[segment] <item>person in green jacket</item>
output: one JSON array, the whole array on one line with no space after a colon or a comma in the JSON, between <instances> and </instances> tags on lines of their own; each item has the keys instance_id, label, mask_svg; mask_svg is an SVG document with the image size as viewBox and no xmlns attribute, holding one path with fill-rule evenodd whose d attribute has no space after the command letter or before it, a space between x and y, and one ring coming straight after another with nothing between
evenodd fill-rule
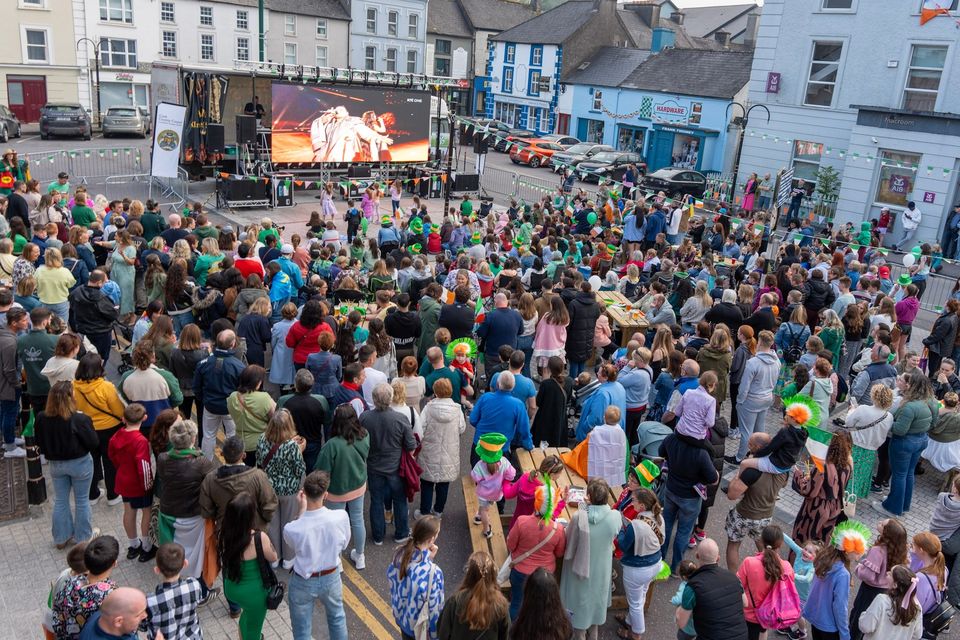
<instances>
[{"instance_id":1,"label":"person in green jacket","mask_svg":"<svg viewBox=\"0 0 960 640\"><path fill-rule=\"evenodd\" d=\"M462 219L469 219L472 214L474 209L471 200L470 202L469 194L464 194L463 199L460 205L460 214Z\"/></svg>"},{"instance_id":2,"label":"person in green jacket","mask_svg":"<svg viewBox=\"0 0 960 640\"><path fill-rule=\"evenodd\" d=\"M163 232L167 226L162 214L157 210L158 204L152 199L147 201L146 206L146 211L141 215L140 222L143 228L143 237L148 243Z\"/></svg>"},{"instance_id":3,"label":"person in green jacket","mask_svg":"<svg viewBox=\"0 0 960 640\"><path fill-rule=\"evenodd\" d=\"M71 215L74 224L87 228L98 219L95 213L87 204L87 195L85 191L81 194L79 190L74 198L75 204L71 210Z\"/></svg>"},{"instance_id":4,"label":"person in green jacket","mask_svg":"<svg viewBox=\"0 0 960 640\"><path fill-rule=\"evenodd\" d=\"M845 331L842 323L836 312L831 309L825 309L820 312L822 328L818 335L823 343L825 349L830 351L833 355L831 365L836 370L839 366L840 357L845 340Z\"/></svg>"},{"instance_id":5,"label":"person in green jacket","mask_svg":"<svg viewBox=\"0 0 960 640\"><path fill-rule=\"evenodd\" d=\"M439 300L442 290L441 286L437 283L430 283L424 290L418 305L418 313L421 323L421 332L418 342L418 360L424 362L427 349L436 344L435 333L438 327L441 306Z\"/></svg>"},{"instance_id":6,"label":"person in green jacket","mask_svg":"<svg viewBox=\"0 0 960 640\"><path fill-rule=\"evenodd\" d=\"M47 328L53 314L47 307L36 307L30 313L30 320L32 328L26 335L20 336L17 340L17 353L26 374L26 391L31 408L36 412L44 411L50 388L49 380L41 372L47 361L53 356L58 336L47 333Z\"/></svg>"},{"instance_id":7,"label":"person in green jacket","mask_svg":"<svg viewBox=\"0 0 960 640\"><path fill-rule=\"evenodd\" d=\"M220 264L224 257L219 247L217 240L212 238L204 238L201 244L202 249L202 253L196 260L194 267L194 279L198 286L205 286L209 274L215 273L220 270Z\"/></svg>"},{"instance_id":8,"label":"person in green jacket","mask_svg":"<svg viewBox=\"0 0 960 640\"><path fill-rule=\"evenodd\" d=\"M363 512L364 495L366 490L367 463L370 447L370 436L361 424L353 407L349 404L341 404L334 412L331 438L326 442L321 450L315 469L328 472L331 477L325 504L329 509L345 509L349 517L354 548L350 553L350 557L359 571L365 568L364 552L366 535Z\"/></svg>"}]
</instances>

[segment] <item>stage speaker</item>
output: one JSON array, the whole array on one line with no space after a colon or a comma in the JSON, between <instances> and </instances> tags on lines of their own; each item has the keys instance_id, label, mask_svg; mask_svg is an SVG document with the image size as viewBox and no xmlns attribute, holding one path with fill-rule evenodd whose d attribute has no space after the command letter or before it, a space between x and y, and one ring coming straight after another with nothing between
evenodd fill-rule
<instances>
[{"instance_id":1,"label":"stage speaker","mask_svg":"<svg viewBox=\"0 0 960 640\"><path fill-rule=\"evenodd\" d=\"M479 191L479 174L456 174L454 182L453 191L462 192L474 192Z\"/></svg>"},{"instance_id":2,"label":"stage speaker","mask_svg":"<svg viewBox=\"0 0 960 640\"><path fill-rule=\"evenodd\" d=\"M488 153L488 149L487 136L477 132L474 136L473 140L474 154L480 155Z\"/></svg>"},{"instance_id":3,"label":"stage speaker","mask_svg":"<svg viewBox=\"0 0 960 640\"><path fill-rule=\"evenodd\" d=\"M236 140L237 144L254 144L256 141L256 119L254 116L240 115L236 115Z\"/></svg>"},{"instance_id":4,"label":"stage speaker","mask_svg":"<svg viewBox=\"0 0 960 640\"><path fill-rule=\"evenodd\" d=\"M219 189L225 200L231 201L258 200L267 199L269 191L269 186L259 179L255 180L243 179L227 179L220 182Z\"/></svg>"},{"instance_id":5,"label":"stage speaker","mask_svg":"<svg viewBox=\"0 0 960 640\"><path fill-rule=\"evenodd\" d=\"M207 129L206 146L209 151L218 152L223 152L225 149L225 139L224 126L221 124L208 124Z\"/></svg>"},{"instance_id":6,"label":"stage speaker","mask_svg":"<svg viewBox=\"0 0 960 640\"><path fill-rule=\"evenodd\" d=\"M347 176L350 178L371 178L371 167L368 165L348 165Z\"/></svg>"},{"instance_id":7,"label":"stage speaker","mask_svg":"<svg viewBox=\"0 0 960 640\"><path fill-rule=\"evenodd\" d=\"M460 146L472 146L475 142L475 138L480 134L475 134L473 126L467 123L461 123L459 127L459 142Z\"/></svg>"}]
</instances>

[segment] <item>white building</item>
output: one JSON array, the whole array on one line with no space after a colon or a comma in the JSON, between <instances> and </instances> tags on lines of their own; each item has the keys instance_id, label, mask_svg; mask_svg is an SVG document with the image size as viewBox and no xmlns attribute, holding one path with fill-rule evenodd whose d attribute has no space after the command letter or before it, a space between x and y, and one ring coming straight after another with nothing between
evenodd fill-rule
<instances>
[{"instance_id":1,"label":"white building","mask_svg":"<svg viewBox=\"0 0 960 640\"><path fill-rule=\"evenodd\" d=\"M937 17L920 25L921 0L879 4L860 0L766 0L763 6L750 84L749 103L765 105L770 111L769 125L761 109L754 109L747 128L740 165L740 177L792 167L794 176L815 184L819 168L831 166L842 176L836 218L839 223L875 218L884 205L901 212L908 201L915 201L923 216L917 239L940 242L948 212L960 196L960 44L957 35L957 1L953 1L950 15ZM898 218L894 232L887 236L888 245L903 235Z\"/></svg>"},{"instance_id":2,"label":"white building","mask_svg":"<svg viewBox=\"0 0 960 640\"><path fill-rule=\"evenodd\" d=\"M351 21L349 49L349 65L355 69L390 72L423 74L425 69L427 17L427 0L392 0L388 3L371 0L346 0L350 6Z\"/></svg>"}]
</instances>

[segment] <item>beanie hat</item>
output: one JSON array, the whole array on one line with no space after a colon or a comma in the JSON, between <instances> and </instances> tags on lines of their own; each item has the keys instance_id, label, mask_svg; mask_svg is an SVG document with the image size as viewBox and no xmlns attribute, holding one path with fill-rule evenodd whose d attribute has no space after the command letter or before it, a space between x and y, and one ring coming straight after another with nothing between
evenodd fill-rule
<instances>
[{"instance_id":1,"label":"beanie hat","mask_svg":"<svg viewBox=\"0 0 960 640\"><path fill-rule=\"evenodd\" d=\"M507 441L506 437L500 433L492 432L481 435L475 447L475 451L481 460L488 463L494 463L499 462L502 457L503 452L503 448Z\"/></svg>"}]
</instances>

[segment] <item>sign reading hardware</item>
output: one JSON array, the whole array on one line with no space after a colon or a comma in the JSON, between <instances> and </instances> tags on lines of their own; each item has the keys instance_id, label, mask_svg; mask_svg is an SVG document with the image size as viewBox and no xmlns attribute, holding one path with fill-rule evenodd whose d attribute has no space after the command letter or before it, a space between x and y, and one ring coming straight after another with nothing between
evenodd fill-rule
<instances>
[{"instance_id":1,"label":"sign reading hardware","mask_svg":"<svg viewBox=\"0 0 960 640\"><path fill-rule=\"evenodd\" d=\"M686 123L689 116L689 107L686 105L682 105L675 101L671 100L660 103L654 103L652 113L652 119L658 121L676 123Z\"/></svg>"}]
</instances>

